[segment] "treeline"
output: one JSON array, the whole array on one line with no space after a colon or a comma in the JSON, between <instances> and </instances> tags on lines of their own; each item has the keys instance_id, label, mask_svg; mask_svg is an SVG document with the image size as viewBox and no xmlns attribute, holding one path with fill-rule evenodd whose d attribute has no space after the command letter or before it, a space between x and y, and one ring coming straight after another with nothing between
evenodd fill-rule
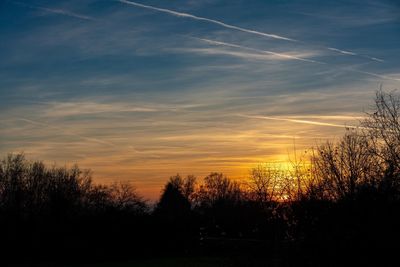
<instances>
[{"instance_id":1,"label":"treeline","mask_svg":"<svg viewBox=\"0 0 400 267\"><path fill-rule=\"evenodd\" d=\"M30 162L21 154L14 155L10 154L0 164L0 233L1 237L0 248L1 259L42 259L61 258L70 259L85 257L90 258L95 255L105 257L117 251L124 251L124 245L136 239L135 232L140 234L148 213L148 206L136 193L131 185L123 183L115 183L109 186L93 184L90 171L82 171L76 166L69 169L65 167L47 167L41 162ZM121 232L125 228L130 230L126 232Z\"/></svg>"},{"instance_id":2,"label":"treeline","mask_svg":"<svg viewBox=\"0 0 400 267\"><path fill-rule=\"evenodd\" d=\"M286 169L274 164L262 164L251 170L249 178L242 181L234 181L219 173L211 173L200 181L193 176L182 177L178 175L171 177L162 190L160 198L155 206L151 206L140 196L130 184L118 183L106 186L93 183L90 172L81 170L77 167L69 168L47 167L43 163L27 161L23 155L10 155L0 162L0 258L6 259L17 254L19 258L32 259L125 259L147 257L212 255L229 257L236 266L320 266L364 265L396 266L400 228L400 97L393 93L386 93L380 90L376 95L374 107L357 128L347 128L344 136L337 141L328 141L297 156L290 168Z\"/></svg>"}]
</instances>

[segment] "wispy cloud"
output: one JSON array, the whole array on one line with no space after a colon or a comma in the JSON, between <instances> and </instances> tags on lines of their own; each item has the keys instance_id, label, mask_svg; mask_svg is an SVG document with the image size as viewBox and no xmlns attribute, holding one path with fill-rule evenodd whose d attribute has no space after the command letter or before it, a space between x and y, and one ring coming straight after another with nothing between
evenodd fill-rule
<instances>
[{"instance_id":1,"label":"wispy cloud","mask_svg":"<svg viewBox=\"0 0 400 267\"><path fill-rule=\"evenodd\" d=\"M127 113L126 116L133 115L129 113L136 113L141 114L141 113L174 112L186 112L191 109L206 107L210 104L205 103L197 104L184 104L180 103L176 104L172 103L171 104L154 102L144 103L139 104L123 102L112 102L80 101L74 102L44 102L40 103L43 107L39 115L45 118L57 118L61 119L72 116L80 117L88 115L95 116L101 114L106 114Z\"/></svg>"},{"instance_id":2,"label":"wispy cloud","mask_svg":"<svg viewBox=\"0 0 400 267\"><path fill-rule=\"evenodd\" d=\"M383 79L388 80L396 81L400 81L400 78L397 78L385 75L375 73L364 71L354 69L350 69L351 71L367 75L372 76Z\"/></svg>"},{"instance_id":3,"label":"wispy cloud","mask_svg":"<svg viewBox=\"0 0 400 267\"><path fill-rule=\"evenodd\" d=\"M159 109L153 108L140 106L130 105L123 103L107 103L85 102L71 102L63 103L55 102L53 103L49 103L49 107L46 109L45 114L46 117L62 117L71 116L92 114L109 113L134 112L155 112Z\"/></svg>"},{"instance_id":4,"label":"wispy cloud","mask_svg":"<svg viewBox=\"0 0 400 267\"><path fill-rule=\"evenodd\" d=\"M360 120L364 118L366 118L361 116L341 115L303 115L301 116L290 116L290 118L295 119L300 118L315 119L319 119L336 120Z\"/></svg>"},{"instance_id":5,"label":"wispy cloud","mask_svg":"<svg viewBox=\"0 0 400 267\"><path fill-rule=\"evenodd\" d=\"M327 64L326 63L308 59L286 53L279 53L271 51L266 50L262 50L248 47L230 43L212 40L208 39L200 38L194 38L205 42L206 42L212 45L216 45L229 47L243 49L259 53L260 54L265 54L274 56L278 58L285 59L298 60L306 62L323 64Z\"/></svg>"},{"instance_id":6,"label":"wispy cloud","mask_svg":"<svg viewBox=\"0 0 400 267\"><path fill-rule=\"evenodd\" d=\"M320 126L334 127L345 128L360 128L360 127L352 125L338 124L333 123L323 122L308 120L303 120L291 118L283 117L279 117L265 116L255 115L237 114L237 116L242 117L254 119L271 120L278 121L282 121L294 123L306 124Z\"/></svg>"},{"instance_id":7,"label":"wispy cloud","mask_svg":"<svg viewBox=\"0 0 400 267\"><path fill-rule=\"evenodd\" d=\"M178 49L172 49L172 51L184 52L195 53L206 55L224 55L241 58L247 60L258 60L262 61L269 60L282 60L282 58L271 55L264 54L251 52L235 51L226 49L216 48L182 48Z\"/></svg>"},{"instance_id":8,"label":"wispy cloud","mask_svg":"<svg viewBox=\"0 0 400 267\"><path fill-rule=\"evenodd\" d=\"M86 141L94 142L99 144L115 147L115 144L111 142L96 138L89 137L74 133L70 132L63 128L58 127L48 124L32 120L24 118L18 118L18 120L31 124L43 127L49 128L55 130L60 134L60 133L66 135L77 137Z\"/></svg>"},{"instance_id":9,"label":"wispy cloud","mask_svg":"<svg viewBox=\"0 0 400 267\"><path fill-rule=\"evenodd\" d=\"M84 20L88 20L92 21L97 20L94 18L86 15L80 14L63 9L50 8L46 7L39 6L35 5L28 4L16 1L9 1L12 3L29 8L34 9L45 11L51 13L58 14L62 15L76 18Z\"/></svg>"}]
</instances>

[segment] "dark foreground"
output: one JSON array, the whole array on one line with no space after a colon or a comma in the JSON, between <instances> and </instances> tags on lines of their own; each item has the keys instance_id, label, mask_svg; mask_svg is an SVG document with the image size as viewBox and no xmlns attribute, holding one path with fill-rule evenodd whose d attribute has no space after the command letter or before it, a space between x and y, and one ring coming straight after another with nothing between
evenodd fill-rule
<instances>
[{"instance_id":1,"label":"dark foreground","mask_svg":"<svg viewBox=\"0 0 400 267\"><path fill-rule=\"evenodd\" d=\"M157 267L155 266L176 267L218 267L241 266L278 266L276 260L271 262L269 259L261 260L253 260L245 262L241 261L235 262L234 260L226 258L208 257L194 257L174 258L166 257L168 258L148 259L121 261L106 261L100 262L83 260L85 261L68 262L68 260L64 261L24 261L16 260L12 262L3 262L1 266L16 267ZM271 263L275 262L275 264Z\"/></svg>"},{"instance_id":2,"label":"dark foreground","mask_svg":"<svg viewBox=\"0 0 400 267\"><path fill-rule=\"evenodd\" d=\"M234 266L232 260L225 258L205 258L199 257L195 258L194 257L190 258L162 258L158 259L136 260L122 262L114 261L108 261L101 263L59 263L55 262L27 263L13 264L9 266L18 267L24 267L28 266L33 267L48 267L52 266L57 267L157 267L161 266L168 267L223 267Z\"/></svg>"}]
</instances>

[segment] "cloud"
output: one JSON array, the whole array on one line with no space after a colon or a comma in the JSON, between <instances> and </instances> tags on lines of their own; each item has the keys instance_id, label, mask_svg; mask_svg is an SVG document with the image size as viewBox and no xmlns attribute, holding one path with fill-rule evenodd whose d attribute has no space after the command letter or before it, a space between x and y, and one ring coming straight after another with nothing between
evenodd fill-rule
<instances>
[{"instance_id":1,"label":"cloud","mask_svg":"<svg viewBox=\"0 0 400 267\"><path fill-rule=\"evenodd\" d=\"M63 134L66 135L77 137L86 141L94 142L99 144L115 147L115 146L116 145L111 142L96 138L89 137L73 133L72 133L68 131L64 128L53 126L52 125L36 121L24 118L18 118L18 120L29 123L35 125L52 129L57 130L58 132Z\"/></svg>"},{"instance_id":2,"label":"cloud","mask_svg":"<svg viewBox=\"0 0 400 267\"><path fill-rule=\"evenodd\" d=\"M367 75L377 77L382 79L396 81L400 81L400 78L397 78L385 75L375 73L364 71L362 71L354 69L350 69L350 71L351 71Z\"/></svg>"},{"instance_id":3,"label":"cloud","mask_svg":"<svg viewBox=\"0 0 400 267\"><path fill-rule=\"evenodd\" d=\"M281 117L263 116L255 115L237 114L237 116L254 119L272 120L279 121L283 121L295 123L306 124L320 126L334 127L347 128L360 128L360 127L352 125L337 124L333 123L323 122L308 120L303 120L291 118Z\"/></svg>"},{"instance_id":4,"label":"cloud","mask_svg":"<svg viewBox=\"0 0 400 267\"><path fill-rule=\"evenodd\" d=\"M50 105L45 111L45 117L61 117L92 114L107 113L133 112L154 112L158 111L158 109L147 107L138 106L134 106L123 103L112 103L104 104L106 103L86 102L70 102L64 103L55 102L50 104Z\"/></svg>"},{"instance_id":5,"label":"cloud","mask_svg":"<svg viewBox=\"0 0 400 267\"><path fill-rule=\"evenodd\" d=\"M341 120L360 120L364 118L366 118L361 116L343 115L303 115L301 116L290 116L290 118L294 118L295 119L299 118L316 119Z\"/></svg>"},{"instance_id":6,"label":"cloud","mask_svg":"<svg viewBox=\"0 0 400 267\"><path fill-rule=\"evenodd\" d=\"M45 7L34 5L32 5L20 2L14 1L12 1L10 2L21 6L44 11L51 13L58 14L62 15L76 18L84 20L88 20L92 21L97 20L94 18L89 16L76 13L63 9L58 9Z\"/></svg>"},{"instance_id":7,"label":"cloud","mask_svg":"<svg viewBox=\"0 0 400 267\"><path fill-rule=\"evenodd\" d=\"M223 49L215 48L192 48L190 49L179 49L179 52L190 52L202 54L207 55L224 55L236 57L248 60L262 60L260 61L269 60L283 60L283 58L281 57L276 57L276 56L257 53L246 52L238 51L232 51Z\"/></svg>"},{"instance_id":8,"label":"cloud","mask_svg":"<svg viewBox=\"0 0 400 267\"><path fill-rule=\"evenodd\" d=\"M272 56L275 58L297 60L306 62L322 64L326 64L326 63L303 58L297 55L292 55L288 53L279 53L271 51L266 50L262 50L248 47L235 44L217 41L208 39L200 38L194 38L205 42L206 42L212 45L216 45L229 47L243 49L253 51L258 53L262 55L265 54Z\"/></svg>"}]
</instances>

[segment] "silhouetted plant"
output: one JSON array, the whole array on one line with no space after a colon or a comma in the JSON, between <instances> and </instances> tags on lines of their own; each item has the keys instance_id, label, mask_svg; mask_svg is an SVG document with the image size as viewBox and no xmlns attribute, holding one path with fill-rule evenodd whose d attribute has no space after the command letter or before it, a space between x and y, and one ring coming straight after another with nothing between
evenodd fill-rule
<instances>
[{"instance_id":1,"label":"silhouetted plant","mask_svg":"<svg viewBox=\"0 0 400 267\"><path fill-rule=\"evenodd\" d=\"M365 131L373 145L371 150L383 165L383 179L380 185L382 190L392 194L400 191L400 95L393 92L387 93L381 89L376 92L375 102L371 112L367 113L367 118L362 121L362 125L365 129Z\"/></svg>"},{"instance_id":2,"label":"silhouetted plant","mask_svg":"<svg viewBox=\"0 0 400 267\"><path fill-rule=\"evenodd\" d=\"M208 206L212 206L221 203L235 203L241 200L243 191L240 187L239 183L230 180L225 176L221 173L212 173L204 178L204 184L200 186L198 193L198 198L201 205Z\"/></svg>"},{"instance_id":3,"label":"silhouetted plant","mask_svg":"<svg viewBox=\"0 0 400 267\"><path fill-rule=\"evenodd\" d=\"M186 215L190 212L190 202L187 195L185 195L185 182L180 175L175 175L177 176L172 176L165 186L159 201L156 207L155 212L157 214L167 218L172 221L177 220Z\"/></svg>"},{"instance_id":4,"label":"silhouetted plant","mask_svg":"<svg viewBox=\"0 0 400 267\"><path fill-rule=\"evenodd\" d=\"M272 202L280 200L282 191L281 185L281 181L285 178L286 174L285 171L278 166L269 164L261 164L251 170L250 179L249 183L250 197L257 202L262 204L263 206Z\"/></svg>"},{"instance_id":5,"label":"silhouetted plant","mask_svg":"<svg viewBox=\"0 0 400 267\"><path fill-rule=\"evenodd\" d=\"M371 145L367 136L357 131L349 130L338 143L327 142L317 148L316 155L314 161L316 174L319 178L325 189L326 196L332 199L341 199L345 198L354 199L360 187L365 186L375 186L380 174L379 159L374 156L371 152Z\"/></svg>"}]
</instances>

